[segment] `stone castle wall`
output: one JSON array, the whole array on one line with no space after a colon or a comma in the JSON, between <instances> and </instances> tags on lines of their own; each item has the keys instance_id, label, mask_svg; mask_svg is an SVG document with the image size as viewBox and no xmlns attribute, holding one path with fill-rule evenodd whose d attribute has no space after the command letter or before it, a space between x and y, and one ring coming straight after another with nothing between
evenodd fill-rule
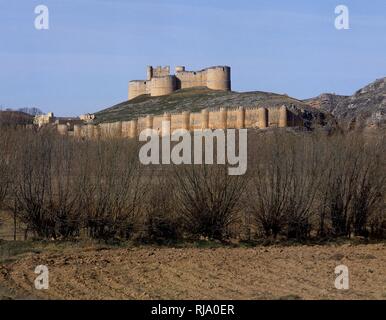
<instances>
[{"instance_id":1,"label":"stone castle wall","mask_svg":"<svg viewBox=\"0 0 386 320\"><path fill-rule=\"evenodd\" d=\"M210 89L227 91L231 90L231 71L229 66L219 66L211 67L198 71L186 71L184 66L178 66L175 70L175 75L170 75L170 67L158 67L154 68L150 66L147 69L147 80L136 80L130 81L128 91L129 91L128 98L130 100L138 96L145 94L149 94L152 96L160 96L169 94L176 90L197 87L206 87Z\"/></svg>"},{"instance_id":2,"label":"stone castle wall","mask_svg":"<svg viewBox=\"0 0 386 320\"><path fill-rule=\"evenodd\" d=\"M171 127L171 131L178 129L194 130L195 129L228 129L253 128L264 129L270 127L277 127L281 128L286 127L303 126L302 118L288 110L285 106L273 108L246 108L242 107L230 109L222 108L212 111L205 109L200 112L195 113L185 112L173 114L167 113L155 116L150 115L133 120L108 123L104 123L97 125L90 124L84 125L74 125L73 131L69 131L65 125L57 125L58 133L65 135L72 135L77 138L104 139L123 137L124 138L136 138L143 129L152 128L162 135L162 121L170 121Z\"/></svg>"}]
</instances>

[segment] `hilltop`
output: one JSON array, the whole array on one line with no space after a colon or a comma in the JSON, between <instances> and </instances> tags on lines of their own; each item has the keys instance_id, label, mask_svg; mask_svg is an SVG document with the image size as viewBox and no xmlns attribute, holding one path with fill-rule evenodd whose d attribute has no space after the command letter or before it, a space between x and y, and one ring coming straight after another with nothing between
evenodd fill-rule
<instances>
[{"instance_id":1,"label":"hilltop","mask_svg":"<svg viewBox=\"0 0 386 320\"><path fill-rule=\"evenodd\" d=\"M284 95L260 91L246 92L221 91L213 90L203 87L187 89L178 90L166 96L152 97L148 95L142 95L128 101L126 101L95 113L95 123L121 121L125 121L145 116L149 114L156 115L160 115L166 112L171 113L178 113L183 111L198 112L203 109L216 109L220 107L230 108L239 107L255 107L260 106L269 108L281 106L284 104L298 114L301 114L305 121L322 121L325 117L324 113L312 107L307 103L297 99Z\"/></svg>"},{"instance_id":2,"label":"hilltop","mask_svg":"<svg viewBox=\"0 0 386 320\"><path fill-rule=\"evenodd\" d=\"M161 115L166 112L171 113L178 113L183 111L198 112L203 109L216 109L220 107L233 108L241 106L246 107L277 107L284 104L295 113L302 116L306 127L311 127L318 124L323 125L335 126L336 121L342 122L357 123L363 126L381 125L386 123L386 78L381 78L358 90L352 96L339 95L331 93L325 93L313 98L301 100L286 95L259 91L245 92L223 91L212 90L205 87L178 90L168 95L155 97L148 95L142 95L128 101L123 102L95 113L96 118L93 123L125 121L145 116L149 114L156 115Z\"/></svg>"},{"instance_id":3,"label":"hilltop","mask_svg":"<svg viewBox=\"0 0 386 320\"><path fill-rule=\"evenodd\" d=\"M375 81L364 87L358 90L352 96L346 96L327 93L322 94L314 98L304 100L304 102L315 108L322 111L331 113L337 120L341 121L356 122L366 126L379 125L386 123L386 77L384 77Z\"/></svg>"}]
</instances>

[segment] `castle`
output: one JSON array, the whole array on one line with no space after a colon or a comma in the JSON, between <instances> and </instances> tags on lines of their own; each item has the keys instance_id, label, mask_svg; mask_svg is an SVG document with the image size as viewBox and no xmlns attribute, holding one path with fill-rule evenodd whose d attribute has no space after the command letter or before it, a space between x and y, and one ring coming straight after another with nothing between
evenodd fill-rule
<instances>
[{"instance_id":1,"label":"castle","mask_svg":"<svg viewBox=\"0 0 386 320\"><path fill-rule=\"evenodd\" d=\"M79 117L58 117L54 116L53 112L48 112L47 114L37 115L34 117L33 122L35 126L36 124L39 128L40 127L50 124L63 125L61 124L68 126L73 127L74 124L82 124L86 122L89 122L91 120L86 118L87 115L83 115ZM90 115L92 121L94 115Z\"/></svg>"},{"instance_id":2,"label":"castle","mask_svg":"<svg viewBox=\"0 0 386 320\"><path fill-rule=\"evenodd\" d=\"M129 100L144 94L148 94L151 96L160 96L167 95L178 89L197 87L206 87L210 89L216 90L231 91L231 72L229 66L217 66L209 67L199 71L186 71L184 66L177 66L175 69L175 75L170 75L170 66L163 67L159 66L157 67L147 66L147 80L133 80L129 82L129 91L128 98Z\"/></svg>"},{"instance_id":3,"label":"castle","mask_svg":"<svg viewBox=\"0 0 386 320\"><path fill-rule=\"evenodd\" d=\"M170 129L201 130L256 128L261 129L272 127L286 128L304 125L302 117L298 114L288 109L285 105L267 108L262 106L253 105L248 107L225 108L221 107L216 110L203 109L199 112L182 111L178 113L151 114L131 120L94 124L95 115L89 114L83 115L78 118L56 118L52 113L35 117L35 124L42 126L48 124L55 124L58 132L63 135L69 135L80 138L105 139L116 137L135 138L145 129L152 129L163 135L162 123L166 121L170 123ZM147 80L134 80L129 82L129 100L144 94L155 96L167 95L179 89L198 87L206 87L214 90L231 91L230 67L226 66L209 67L200 71L186 71L184 66L175 67L175 75L170 75L170 67L153 67L147 66Z\"/></svg>"}]
</instances>

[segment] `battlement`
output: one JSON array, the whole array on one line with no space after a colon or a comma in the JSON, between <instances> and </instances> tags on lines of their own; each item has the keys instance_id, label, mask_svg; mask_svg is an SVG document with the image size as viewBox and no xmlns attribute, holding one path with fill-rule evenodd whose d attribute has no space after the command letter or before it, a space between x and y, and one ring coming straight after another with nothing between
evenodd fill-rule
<instances>
[{"instance_id":1,"label":"battlement","mask_svg":"<svg viewBox=\"0 0 386 320\"><path fill-rule=\"evenodd\" d=\"M129 138L136 138L141 131L148 128L154 129L162 136L162 121L169 121L171 130L181 129L192 130L219 129L232 129L253 128L257 129L278 128L293 127L304 126L303 119L283 105L280 107L272 107L268 108L252 106L248 108L242 107L230 108L204 109L199 112L192 113L188 111L184 111L180 113L166 113L159 115L151 115L128 121L121 121L110 123L103 123L96 125L90 123L85 125L77 124L73 126L73 131L69 131L70 127L63 125L58 125L57 129L60 134L67 135L72 135L79 138L100 139L107 139L116 137Z\"/></svg>"},{"instance_id":2,"label":"battlement","mask_svg":"<svg viewBox=\"0 0 386 320\"><path fill-rule=\"evenodd\" d=\"M147 80L151 80L154 77L160 77L169 76L170 74L170 66L164 66L166 67L159 66L155 67L149 66L147 68Z\"/></svg>"},{"instance_id":3,"label":"battlement","mask_svg":"<svg viewBox=\"0 0 386 320\"><path fill-rule=\"evenodd\" d=\"M216 90L231 91L231 71L229 66L216 66L210 67L197 71L187 71L184 66L177 66L175 69L175 75L170 75L170 66L161 67L161 66L156 67L148 66L147 69L147 80L133 80L129 82L129 100L144 94L149 94L152 96L160 96L169 94L176 90L181 89L197 87L206 87L210 89Z\"/></svg>"}]
</instances>

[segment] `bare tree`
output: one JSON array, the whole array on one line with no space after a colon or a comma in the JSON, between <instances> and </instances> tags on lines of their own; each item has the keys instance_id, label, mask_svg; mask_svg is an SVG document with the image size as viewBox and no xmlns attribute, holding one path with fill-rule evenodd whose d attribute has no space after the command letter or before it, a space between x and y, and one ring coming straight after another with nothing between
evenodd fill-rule
<instances>
[{"instance_id":1,"label":"bare tree","mask_svg":"<svg viewBox=\"0 0 386 320\"><path fill-rule=\"evenodd\" d=\"M367 227L369 218L373 214L375 214L378 208L384 207L386 177L385 168L386 170L385 154L386 150L385 143L377 137L378 138L368 138L368 141L363 144L358 145L358 151L361 156L361 164L359 169L357 182L353 197L352 212L352 218L354 231L355 235L368 236L370 232ZM385 216L385 210L381 211Z\"/></svg>"},{"instance_id":2,"label":"bare tree","mask_svg":"<svg viewBox=\"0 0 386 320\"><path fill-rule=\"evenodd\" d=\"M257 147L257 152L254 156L254 161L252 173L253 188L251 188L251 205L258 225L267 237L271 236L275 237L281 232L285 232L287 237L300 239L308 237L311 229L311 223L310 219L319 184L318 161L318 153L312 136L296 135L289 133L268 133L258 137L256 141Z\"/></svg>"},{"instance_id":3,"label":"bare tree","mask_svg":"<svg viewBox=\"0 0 386 320\"><path fill-rule=\"evenodd\" d=\"M91 147L91 151L87 154L85 151L81 160L80 172L78 179L79 191L81 195L83 205L81 209L85 214L87 218L86 226L89 230L91 237L104 239L108 239L120 236L126 238L130 235L133 230L136 218L142 210L142 200L145 195L147 186L144 179L140 173L140 165L137 158L137 151L128 141L116 140L111 141L102 141L89 145L85 145L86 149Z\"/></svg>"},{"instance_id":4,"label":"bare tree","mask_svg":"<svg viewBox=\"0 0 386 320\"><path fill-rule=\"evenodd\" d=\"M45 238L55 237L55 220L52 214L46 210L45 205L48 198L49 185L52 177L51 167L52 161L52 138L49 132L44 132L37 134L23 134L24 141L20 146L16 159L17 165L15 175L15 180L13 193L16 200L16 209L21 220L30 226L33 231L40 237L47 237Z\"/></svg>"},{"instance_id":5,"label":"bare tree","mask_svg":"<svg viewBox=\"0 0 386 320\"><path fill-rule=\"evenodd\" d=\"M179 167L174 171L175 181L174 189L177 193L177 207L183 218L186 230L191 234L195 236L202 236L217 239L224 239L227 235L228 227L239 219L239 214L241 210L241 197L246 188L246 183L242 176L229 176L226 166L220 165L193 165Z\"/></svg>"},{"instance_id":6,"label":"bare tree","mask_svg":"<svg viewBox=\"0 0 386 320\"><path fill-rule=\"evenodd\" d=\"M172 242L182 238L182 222L181 216L176 209L176 196L173 187L172 181L169 170L161 170L158 174L152 177L151 182L151 188L148 195L145 200L145 215L143 223L145 230L143 240L157 243Z\"/></svg>"},{"instance_id":7,"label":"bare tree","mask_svg":"<svg viewBox=\"0 0 386 320\"><path fill-rule=\"evenodd\" d=\"M0 187L0 208L1 208L5 199L8 194L11 180L11 168L13 141L13 135L14 137L13 131L8 128L0 128Z\"/></svg>"}]
</instances>

